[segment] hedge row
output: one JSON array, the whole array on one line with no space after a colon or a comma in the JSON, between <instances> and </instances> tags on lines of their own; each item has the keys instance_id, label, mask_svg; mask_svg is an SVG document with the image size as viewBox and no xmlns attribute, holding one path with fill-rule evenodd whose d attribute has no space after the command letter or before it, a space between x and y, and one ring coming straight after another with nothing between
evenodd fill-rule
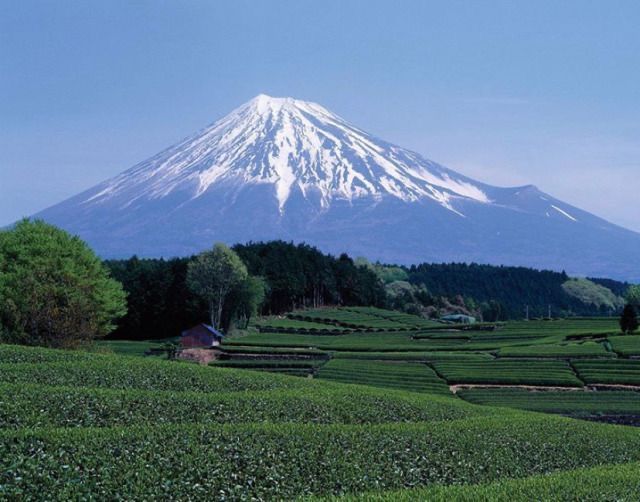
<instances>
[{"instance_id":1,"label":"hedge row","mask_svg":"<svg viewBox=\"0 0 640 502\"><path fill-rule=\"evenodd\" d=\"M169 391L225 392L232 391L303 388L306 382L277 375L257 375L253 372L220 368L203 367L187 363L149 360L145 358L113 356L103 360L38 364L23 363L0 364L0 383L30 383L63 386L94 387L122 389L135 389Z\"/></svg>"},{"instance_id":2,"label":"hedge row","mask_svg":"<svg viewBox=\"0 0 640 502\"><path fill-rule=\"evenodd\" d=\"M288 499L308 495L334 495L371 490L410 488L436 483L447 484L476 483L611 463L622 463L640 460L640 430L583 422L557 417L528 416L506 413L501 417L487 417L429 424L348 426L342 425L232 425L205 426L189 425L95 429L44 429L20 432L6 431L0 433L0 498L40 499L44 493L51 499L66 500L86 498L119 499Z\"/></svg>"},{"instance_id":3,"label":"hedge row","mask_svg":"<svg viewBox=\"0 0 640 502\"><path fill-rule=\"evenodd\" d=\"M225 393L172 392L58 387L18 384L0 384L0 428L49 427L97 427L165 424L170 423L228 423L273 422L371 424L391 422L434 421L458 419L494 413L492 409L474 406L457 399L431 396L423 396L363 387L335 385L328 383L320 387L301 390L280 390L253 392Z\"/></svg>"},{"instance_id":4,"label":"hedge row","mask_svg":"<svg viewBox=\"0 0 640 502\"><path fill-rule=\"evenodd\" d=\"M543 391L533 392L522 389L497 389L474 388L459 390L457 395L472 403L491 406L500 406L552 413L600 415L635 415L640 416L640 392L626 391L608 391L596 392L574 391Z\"/></svg>"},{"instance_id":5,"label":"hedge row","mask_svg":"<svg viewBox=\"0 0 640 502\"><path fill-rule=\"evenodd\" d=\"M585 468L546 475L532 476L528 478L496 482L486 485L456 486L442 486L386 492L369 492L365 494L339 498L344 502L373 501L388 502L412 502L416 500L427 500L435 502L448 502L453 500L461 502L489 501L496 502L511 502L515 500L530 501L563 501L567 502L582 501L632 501L638 499L640 492L640 463L632 462L627 464L602 466L591 468Z\"/></svg>"},{"instance_id":6,"label":"hedge row","mask_svg":"<svg viewBox=\"0 0 640 502\"><path fill-rule=\"evenodd\" d=\"M446 379L448 383L496 384L527 385L567 386L583 386L582 382L576 377L568 363L564 361L547 360L498 359L487 361L437 361L432 364L436 371Z\"/></svg>"}]
</instances>

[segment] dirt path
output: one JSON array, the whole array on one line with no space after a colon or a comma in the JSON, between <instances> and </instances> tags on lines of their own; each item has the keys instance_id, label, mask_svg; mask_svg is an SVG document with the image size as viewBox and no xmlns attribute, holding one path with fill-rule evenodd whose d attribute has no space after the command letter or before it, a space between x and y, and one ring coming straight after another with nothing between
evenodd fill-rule
<instances>
[{"instance_id":1,"label":"dirt path","mask_svg":"<svg viewBox=\"0 0 640 502\"><path fill-rule=\"evenodd\" d=\"M625 390L640 391L640 386L636 385L608 384L595 384L582 387L554 386L526 385L502 384L454 384L449 386L450 391L454 394L459 390L478 388L484 388L488 389L497 388L513 388L524 389L532 391L542 391L591 392L596 392L600 389L611 390Z\"/></svg>"},{"instance_id":2,"label":"dirt path","mask_svg":"<svg viewBox=\"0 0 640 502\"><path fill-rule=\"evenodd\" d=\"M588 384L588 390L592 391L596 391L600 389L611 390L625 390L640 391L640 385L620 384Z\"/></svg>"},{"instance_id":3,"label":"dirt path","mask_svg":"<svg viewBox=\"0 0 640 502\"><path fill-rule=\"evenodd\" d=\"M489 389L496 388L514 388L525 389L533 391L545 391L554 390L571 392L569 391L586 391L583 387L552 386L525 385L505 384L454 384L449 386L450 391L454 394L456 394L458 390L477 388L485 388Z\"/></svg>"}]
</instances>

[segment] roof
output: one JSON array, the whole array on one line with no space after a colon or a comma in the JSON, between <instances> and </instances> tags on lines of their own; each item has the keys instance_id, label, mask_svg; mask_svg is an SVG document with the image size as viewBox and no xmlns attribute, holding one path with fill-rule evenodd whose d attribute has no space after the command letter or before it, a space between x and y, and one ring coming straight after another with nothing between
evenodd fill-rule
<instances>
[{"instance_id":1,"label":"roof","mask_svg":"<svg viewBox=\"0 0 640 502\"><path fill-rule=\"evenodd\" d=\"M182 336L188 336L196 334L207 334L214 337L218 339L224 338L225 335L211 326L205 323L201 323L186 330L181 333Z\"/></svg>"}]
</instances>

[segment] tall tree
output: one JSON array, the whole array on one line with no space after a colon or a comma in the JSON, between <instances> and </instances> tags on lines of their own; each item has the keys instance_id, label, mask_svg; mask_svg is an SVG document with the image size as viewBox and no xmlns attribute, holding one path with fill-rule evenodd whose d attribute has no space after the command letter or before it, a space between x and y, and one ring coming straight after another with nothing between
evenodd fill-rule
<instances>
[{"instance_id":1,"label":"tall tree","mask_svg":"<svg viewBox=\"0 0 640 502\"><path fill-rule=\"evenodd\" d=\"M625 297L626 303L632 305L636 309L640 308L640 285L630 285L625 293Z\"/></svg>"},{"instance_id":2,"label":"tall tree","mask_svg":"<svg viewBox=\"0 0 640 502\"><path fill-rule=\"evenodd\" d=\"M106 335L115 328L113 321L126 313L126 296L120 283L111 278L106 268L95 254L84 242L53 226L40 221L22 220L11 230L0 232L0 338L5 342L56 347L73 347Z\"/></svg>"},{"instance_id":3,"label":"tall tree","mask_svg":"<svg viewBox=\"0 0 640 502\"><path fill-rule=\"evenodd\" d=\"M248 274L246 266L235 252L222 243L216 243L212 250L201 253L188 265L187 278L187 284L192 291L203 298L208 304L211 325L216 328L220 328L225 300L231 291L243 281L247 279Z\"/></svg>"},{"instance_id":4,"label":"tall tree","mask_svg":"<svg viewBox=\"0 0 640 502\"><path fill-rule=\"evenodd\" d=\"M264 301L267 287L263 278L249 275L246 279L237 285L231 292L229 297L226 320L226 325L230 325L233 321L237 327L243 329L247 327L251 318L258 314L260 307Z\"/></svg>"},{"instance_id":5,"label":"tall tree","mask_svg":"<svg viewBox=\"0 0 640 502\"><path fill-rule=\"evenodd\" d=\"M637 314L635 308L631 304L627 304L624 308L620 319L620 323L621 331L626 334L630 334L634 332L638 327L639 323L638 322Z\"/></svg>"}]
</instances>

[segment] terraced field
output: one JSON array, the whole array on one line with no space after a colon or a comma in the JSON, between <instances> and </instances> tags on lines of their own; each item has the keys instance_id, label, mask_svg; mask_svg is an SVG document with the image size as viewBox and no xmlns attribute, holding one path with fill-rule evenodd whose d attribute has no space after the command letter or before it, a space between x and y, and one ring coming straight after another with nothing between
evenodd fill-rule
<instances>
[{"instance_id":1,"label":"terraced field","mask_svg":"<svg viewBox=\"0 0 640 502\"><path fill-rule=\"evenodd\" d=\"M640 416L640 393L631 391L608 391L596 392L574 391L554 391L550 390L534 392L515 388L473 388L459 390L458 395L467 401L472 403L493 406L502 406L551 413L557 413L569 415L621 415Z\"/></svg>"},{"instance_id":2,"label":"terraced field","mask_svg":"<svg viewBox=\"0 0 640 502\"><path fill-rule=\"evenodd\" d=\"M579 387L583 385L582 381L576 377L570 365L563 361L551 361L508 359L498 359L487 361L437 361L432 364L437 373L443 377L449 384L489 384L512 385L550 386L572 386Z\"/></svg>"},{"instance_id":3,"label":"terraced field","mask_svg":"<svg viewBox=\"0 0 640 502\"><path fill-rule=\"evenodd\" d=\"M559 414L632 423L640 414L640 392L632 389L592 391L593 387L640 382L640 362L609 348L632 343L614 333L613 320L583 320L510 323L494 331L437 329L429 326L398 331L371 332L371 326L332 336L313 334L255 332L227 340L212 366L142 357L149 344L122 343L103 347L97 352L73 352L0 345L0 500L50 500L125 499L197 500L213 498L231 500L288 500L302 497L361 500L635 500L639 492L640 428L598 423L552 415ZM383 312L358 311L354 314L384 317ZM388 322L413 322L388 313Z\"/></svg>"},{"instance_id":4,"label":"terraced field","mask_svg":"<svg viewBox=\"0 0 640 502\"><path fill-rule=\"evenodd\" d=\"M586 358L590 357L615 358L616 354L607 350L604 344L592 342L584 342L580 343L572 343L554 344L534 346L513 346L500 349L499 354L500 357L553 358Z\"/></svg>"},{"instance_id":5,"label":"terraced field","mask_svg":"<svg viewBox=\"0 0 640 502\"><path fill-rule=\"evenodd\" d=\"M579 376L585 383L590 384L627 385L640 386L640 360L627 360L618 359L605 361L599 360L584 360L574 361L573 365Z\"/></svg>"},{"instance_id":6,"label":"terraced field","mask_svg":"<svg viewBox=\"0 0 640 502\"><path fill-rule=\"evenodd\" d=\"M345 359L335 359L321 367L318 373L318 378L341 382L394 388L408 390L414 392L422 392L436 394L449 394L449 388L445 383L431 368L424 364L405 362L373 361Z\"/></svg>"},{"instance_id":7,"label":"terraced field","mask_svg":"<svg viewBox=\"0 0 640 502\"><path fill-rule=\"evenodd\" d=\"M324 322L329 329L337 319L363 319L374 316L413 326L410 330L383 332L372 331L368 328L347 328L338 336L319 336L315 333L255 333L227 341L225 346L232 350L241 343L259 350L319 350L325 353L329 362L314 367L312 374L321 378L331 378L382 387L410 388L408 371L426 364L436 372L441 393L443 384L451 386L463 398L473 395L470 390L458 390L467 386L507 387L506 392L516 387L571 388L591 390L591 386L620 385L636 385L639 380L635 363L626 356L633 355L640 336L620 336L616 319L609 318L520 321L492 325L463 326L438 324L427 319L421 328L419 318L407 314L362 307L313 311L317 326ZM630 395L612 396L606 401L605 415L635 415L634 399L640 396L633 387ZM589 414L602 399L588 396L577 400L565 410L540 404L540 411L580 415ZM415 376L414 389L420 389L421 381ZM522 401L514 398L513 407L522 407ZM541 401L536 393L532 398L532 405ZM404 366L398 363L414 363ZM504 400L496 404L504 405Z\"/></svg>"},{"instance_id":8,"label":"terraced field","mask_svg":"<svg viewBox=\"0 0 640 502\"><path fill-rule=\"evenodd\" d=\"M640 357L640 336L633 335L631 336L611 336L607 338L610 343L613 351L624 357Z\"/></svg>"},{"instance_id":9,"label":"terraced field","mask_svg":"<svg viewBox=\"0 0 640 502\"><path fill-rule=\"evenodd\" d=\"M360 493L421 487L446 493L444 485L470 484L453 490L492 490L491 486L470 486L499 480L504 493L504 479L561 471L571 480L572 470L640 460L640 430L474 405L457 398L253 372L120 356L0 346L0 498L35 499L45 493L51 499L114 498L155 499L199 499L211 496L235 500L248 498L289 499L310 494L318 497ZM622 468L618 473L621 481L610 489L617 493L631 482ZM535 478L513 482L515 491L537 482ZM423 493L411 491L385 495L394 498ZM413 371L426 365L403 363Z\"/></svg>"}]
</instances>

